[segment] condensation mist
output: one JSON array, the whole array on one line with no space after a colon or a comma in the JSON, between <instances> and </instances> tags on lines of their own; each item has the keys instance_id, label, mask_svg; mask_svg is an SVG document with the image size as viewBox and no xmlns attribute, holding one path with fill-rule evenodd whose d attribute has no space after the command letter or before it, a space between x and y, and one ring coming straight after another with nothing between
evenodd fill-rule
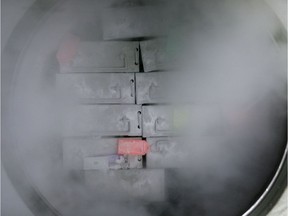
<instances>
[{"instance_id":1,"label":"condensation mist","mask_svg":"<svg viewBox=\"0 0 288 216\"><path fill-rule=\"evenodd\" d=\"M118 215L135 216L179 216L183 215L204 216L236 216L244 214L263 192L271 180L280 161L286 145L286 28L264 1L189 0L170 1L130 0L97 1L87 0L64 0L56 3L47 10L49 2L40 1L29 9L29 15L23 15L33 20L34 26L27 41L18 44L15 50L7 50L10 56L19 51L17 63L10 57L3 64L15 66L8 90L3 92L9 99L9 114L5 113L9 123L5 126L12 132L15 143L8 146L29 180L39 194L56 210L57 214L65 216L114 216ZM143 159L143 166L132 169L109 170L104 168L96 169L91 164L97 158L117 154L116 140L120 138L146 140L150 145L150 151ZM71 67L67 63L77 49L82 49ZM26 26L24 21L17 26L19 39ZM27 189L22 197L28 197L29 202L35 201ZM40 215L52 215L41 209L34 206ZM101 99L96 102L88 98L89 95ZM93 72L93 64L102 65ZM71 87L65 88L72 83L77 79L78 83ZM41 13L45 14L36 22L36 17ZM120 48L124 55L119 57L117 53ZM80 65L85 65L87 71L82 71ZM138 52L130 54L131 47ZM98 46L97 55L92 53ZM11 165L15 162L11 156Z\"/></svg>"}]
</instances>

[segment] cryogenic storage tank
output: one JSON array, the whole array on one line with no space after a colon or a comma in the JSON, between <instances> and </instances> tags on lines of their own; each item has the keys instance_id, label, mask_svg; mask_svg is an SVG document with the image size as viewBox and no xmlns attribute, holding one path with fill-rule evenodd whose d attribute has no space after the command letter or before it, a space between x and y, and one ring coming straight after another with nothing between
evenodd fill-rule
<instances>
[{"instance_id":1,"label":"cryogenic storage tank","mask_svg":"<svg viewBox=\"0 0 288 216\"><path fill-rule=\"evenodd\" d=\"M113 216L117 214L140 215L204 215L266 215L278 200L287 185L286 136L286 97L286 28L266 3L260 1L242 2L185 1L113 0L109 1L37 0L25 3L4 1L3 9L11 12L3 14L2 89L2 155L3 165L12 184L23 201L34 215L104 215ZM16 14L19 18L16 22L10 14ZM7 209L4 214L11 215L12 210Z\"/></svg>"}]
</instances>

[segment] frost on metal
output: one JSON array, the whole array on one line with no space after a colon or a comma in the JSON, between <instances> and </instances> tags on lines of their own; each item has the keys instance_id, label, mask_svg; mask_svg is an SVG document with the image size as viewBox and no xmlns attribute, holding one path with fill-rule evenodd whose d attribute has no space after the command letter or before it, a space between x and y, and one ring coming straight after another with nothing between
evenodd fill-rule
<instances>
[{"instance_id":1,"label":"frost on metal","mask_svg":"<svg viewBox=\"0 0 288 216\"><path fill-rule=\"evenodd\" d=\"M62 61L63 57L58 60L60 64L60 71L63 73L74 73L109 72L139 72L139 42L112 42L95 42L86 41L82 42L77 42L77 45L73 46L72 54L71 54ZM71 48L67 51L66 50L62 51L61 49L67 49L66 46L64 48L60 47L59 53L69 52ZM69 57L69 61L65 59Z\"/></svg>"},{"instance_id":2,"label":"frost on metal","mask_svg":"<svg viewBox=\"0 0 288 216\"><path fill-rule=\"evenodd\" d=\"M107 103L112 104L122 103L133 104L135 100L135 88L134 73L129 73L125 74L119 73L69 73L63 74L57 74L56 80L57 84L57 90L59 91L60 97L65 99L85 104L103 104Z\"/></svg>"}]
</instances>

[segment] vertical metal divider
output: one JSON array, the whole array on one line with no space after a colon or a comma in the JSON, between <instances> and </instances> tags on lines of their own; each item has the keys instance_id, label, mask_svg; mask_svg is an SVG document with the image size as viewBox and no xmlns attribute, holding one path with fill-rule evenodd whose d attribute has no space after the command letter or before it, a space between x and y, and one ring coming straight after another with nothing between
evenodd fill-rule
<instances>
[{"instance_id":1,"label":"vertical metal divider","mask_svg":"<svg viewBox=\"0 0 288 216\"><path fill-rule=\"evenodd\" d=\"M144 73L144 69L142 56L142 52L140 44L141 40L139 42L139 49L138 47L139 51L139 73ZM143 115L142 108L142 104L140 104L141 106L141 125L142 135L141 139L146 141L146 138L143 137L143 118L142 113ZM137 104L137 88L136 84L137 85L136 75L134 72L135 80L135 104ZM146 167L147 162L146 164L147 159L146 155L144 155L142 156L143 164L143 168L146 169L147 165Z\"/></svg>"},{"instance_id":2,"label":"vertical metal divider","mask_svg":"<svg viewBox=\"0 0 288 216\"><path fill-rule=\"evenodd\" d=\"M137 89L136 84L137 86L136 78L136 74L134 71L134 104L137 104Z\"/></svg>"},{"instance_id":3,"label":"vertical metal divider","mask_svg":"<svg viewBox=\"0 0 288 216\"><path fill-rule=\"evenodd\" d=\"M144 72L144 68L143 63L142 54L141 45L140 47L141 39L139 42L139 49L138 47L139 51L139 72Z\"/></svg>"}]
</instances>

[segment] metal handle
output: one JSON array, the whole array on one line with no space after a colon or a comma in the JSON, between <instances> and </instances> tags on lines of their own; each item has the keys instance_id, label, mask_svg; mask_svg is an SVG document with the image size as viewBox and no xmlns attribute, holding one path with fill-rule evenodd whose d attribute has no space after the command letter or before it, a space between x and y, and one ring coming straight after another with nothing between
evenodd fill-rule
<instances>
[{"instance_id":1,"label":"metal handle","mask_svg":"<svg viewBox=\"0 0 288 216\"><path fill-rule=\"evenodd\" d=\"M167 140L159 140L152 146L151 147L151 151L156 152L161 152L162 150L161 146L162 146L165 145L163 146L167 145L167 142L169 145L169 141Z\"/></svg>"},{"instance_id":2,"label":"metal handle","mask_svg":"<svg viewBox=\"0 0 288 216\"><path fill-rule=\"evenodd\" d=\"M124 124L125 125L127 129L125 130L120 130L124 132L129 132L130 130L130 128L131 124L130 119L129 119L125 116L123 116L120 120L121 124Z\"/></svg>"},{"instance_id":3,"label":"metal handle","mask_svg":"<svg viewBox=\"0 0 288 216\"><path fill-rule=\"evenodd\" d=\"M155 122L155 127L154 125L155 131L162 132L166 132L169 133L174 131L170 129L162 129L160 125L162 120L162 122L165 122L166 120L164 118L158 117Z\"/></svg>"},{"instance_id":4,"label":"metal handle","mask_svg":"<svg viewBox=\"0 0 288 216\"><path fill-rule=\"evenodd\" d=\"M154 84L156 83L151 83L151 85L149 87L149 98L152 99L157 99L162 98L162 97L161 93L159 97L159 92L158 94L156 93L160 91L157 89L159 89L158 85Z\"/></svg>"},{"instance_id":5,"label":"metal handle","mask_svg":"<svg viewBox=\"0 0 288 216\"><path fill-rule=\"evenodd\" d=\"M129 119L125 116L123 116L120 120L119 118L119 123L122 124L123 127L120 128L124 128L123 129L115 131L106 131L108 130L103 131L99 130L95 131L92 131L88 134L91 136L98 136L104 134L112 134L110 135L118 134L120 132L129 132L131 128L131 124L130 119Z\"/></svg>"},{"instance_id":6,"label":"metal handle","mask_svg":"<svg viewBox=\"0 0 288 216\"><path fill-rule=\"evenodd\" d=\"M122 91L120 86L118 85L120 84L116 84L116 85L111 87L110 89L115 91L116 92L116 96L115 94L110 96L111 97L101 97L95 98L97 97L92 98L94 97L86 98L80 98L79 101L81 103L89 103L90 101L93 102L106 102L110 100L118 100L122 99Z\"/></svg>"},{"instance_id":7,"label":"metal handle","mask_svg":"<svg viewBox=\"0 0 288 216\"><path fill-rule=\"evenodd\" d=\"M101 98L104 99L121 99L122 98L122 94L120 85L118 84L114 85L116 86L111 87L111 89L116 91L118 96L117 97L113 97L109 98L110 97L106 98Z\"/></svg>"}]
</instances>

